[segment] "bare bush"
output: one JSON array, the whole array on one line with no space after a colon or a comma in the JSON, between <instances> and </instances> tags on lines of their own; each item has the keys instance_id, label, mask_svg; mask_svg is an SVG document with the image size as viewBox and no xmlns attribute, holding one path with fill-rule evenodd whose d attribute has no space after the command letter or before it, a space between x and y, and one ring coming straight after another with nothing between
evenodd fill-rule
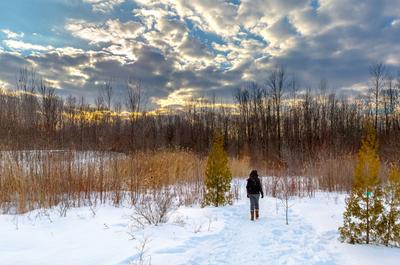
<instances>
[{"instance_id":1,"label":"bare bush","mask_svg":"<svg viewBox=\"0 0 400 265\"><path fill-rule=\"evenodd\" d=\"M137 248L138 253L137 256L137 260L131 263L133 265L151 265L151 256L147 255L147 254L149 250L148 243L149 245L150 239L147 237L145 237L140 243L140 244Z\"/></svg>"},{"instance_id":2,"label":"bare bush","mask_svg":"<svg viewBox=\"0 0 400 265\"><path fill-rule=\"evenodd\" d=\"M278 189L277 198L279 199L283 206L285 211L285 215L286 225L290 224L289 223L289 209L293 206L292 199L295 196L296 192L296 187L292 178L287 176L281 176L279 180L278 185Z\"/></svg>"},{"instance_id":3,"label":"bare bush","mask_svg":"<svg viewBox=\"0 0 400 265\"><path fill-rule=\"evenodd\" d=\"M144 224L145 223L153 225L157 225L161 223L166 223L170 215L176 208L175 199L175 195L169 191L165 190L157 191L156 190L149 193L147 193L142 196L138 202L134 205L135 215L132 217L134 221L140 224Z\"/></svg>"},{"instance_id":4,"label":"bare bush","mask_svg":"<svg viewBox=\"0 0 400 265\"><path fill-rule=\"evenodd\" d=\"M241 183L239 179L234 179L232 182L231 193L233 197L233 199L237 201L241 199Z\"/></svg>"},{"instance_id":5,"label":"bare bush","mask_svg":"<svg viewBox=\"0 0 400 265\"><path fill-rule=\"evenodd\" d=\"M290 187L290 191L292 196L303 197L310 197L314 196L315 191L318 190L319 185L318 178L310 176L290 176L288 180L285 180ZM267 196L275 197L279 196L282 188L281 185L282 180L287 176L281 173L279 176L271 176L262 178L262 183L264 191Z\"/></svg>"},{"instance_id":6,"label":"bare bush","mask_svg":"<svg viewBox=\"0 0 400 265\"><path fill-rule=\"evenodd\" d=\"M173 185L171 188L175 191L178 206L184 205L185 206L189 206L197 204L199 204L203 201L204 193L204 186L203 182L190 182L186 183Z\"/></svg>"}]
</instances>

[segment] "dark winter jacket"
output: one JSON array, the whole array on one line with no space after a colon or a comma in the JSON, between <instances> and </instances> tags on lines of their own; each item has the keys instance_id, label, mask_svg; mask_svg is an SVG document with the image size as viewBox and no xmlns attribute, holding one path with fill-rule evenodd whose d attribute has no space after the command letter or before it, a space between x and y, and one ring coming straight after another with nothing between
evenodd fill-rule
<instances>
[{"instance_id":1,"label":"dark winter jacket","mask_svg":"<svg viewBox=\"0 0 400 265\"><path fill-rule=\"evenodd\" d=\"M264 196L260 179L259 180L258 176L252 176L248 178L246 187L247 191L247 194L261 194L262 198Z\"/></svg>"}]
</instances>

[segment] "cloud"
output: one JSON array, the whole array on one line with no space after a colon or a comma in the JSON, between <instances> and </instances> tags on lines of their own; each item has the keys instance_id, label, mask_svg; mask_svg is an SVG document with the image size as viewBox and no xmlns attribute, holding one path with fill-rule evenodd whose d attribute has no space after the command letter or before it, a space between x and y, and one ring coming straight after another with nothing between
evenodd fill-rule
<instances>
[{"instance_id":1,"label":"cloud","mask_svg":"<svg viewBox=\"0 0 400 265\"><path fill-rule=\"evenodd\" d=\"M52 50L55 48L51 46L50 45L46 46L28 43L24 42L20 40L8 39L9 40L4 40L3 42L5 46L13 50L22 51L28 50L33 51L40 51L42 52Z\"/></svg>"},{"instance_id":2,"label":"cloud","mask_svg":"<svg viewBox=\"0 0 400 265\"><path fill-rule=\"evenodd\" d=\"M106 13L112 11L115 7L116 6L124 2L126 0L81 0L84 2L92 5L92 7L93 11L102 13Z\"/></svg>"},{"instance_id":3,"label":"cloud","mask_svg":"<svg viewBox=\"0 0 400 265\"><path fill-rule=\"evenodd\" d=\"M194 97L194 96L198 96L197 93L196 89L190 88L181 88L177 90L176 90L171 93L165 98L152 98L155 104L162 108L175 107L180 107L185 105L189 103Z\"/></svg>"},{"instance_id":4,"label":"cloud","mask_svg":"<svg viewBox=\"0 0 400 265\"><path fill-rule=\"evenodd\" d=\"M141 24L135 21L121 22L117 19L110 19L103 23L90 23L86 21L82 20L70 20L65 27L66 30L71 32L73 36L89 41L90 44L94 44L105 43L110 42L117 43L121 40L126 39L134 39L140 35L144 30Z\"/></svg>"},{"instance_id":5,"label":"cloud","mask_svg":"<svg viewBox=\"0 0 400 265\"><path fill-rule=\"evenodd\" d=\"M400 19L394 19L391 23L392 26L396 28L400 28Z\"/></svg>"},{"instance_id":6,"label":"cloud","mask_svg":"<svg viewBox=\"0 0 400 265\"><path fill-rule=\"evenodd\" d=\"M118 58L123 62L132 61L136 59L135 50L140 47L141 44L135 40L145 31L141 24L135 21L121 22L117 19L113 20L111 19L103 23L90 23L80 20L70 20L65 27L66 30L70 32L74 36L88 41L89 44L98 46L103 45L104 49L103 50L109 53L111 57Z\"/></svg>"},{"instance_id":7,"label":"cloud","mask_svg":"<svg viewBox=\"0 0 400 265\"><path fill-rule=\"evenodd\" d=\"M0 67L6 71L0 74L0 79L12 84L11 72L1 67L6 65L15 71L25 58L28 65L36 66L40 73L52 80L59 79L62 93L70 93L94 97L101 81L111 77L115 79L116 90L122 96L124 92L124 82L129 78L140 79L155 107L182 102L192 96L207 96L215 94L231 102L234 89L251 80L264 84L269 70L276 64L284 64L290 73L294 73L302 86L315 86L321 77L327 79L331 87L338 90L359 91L368 79L368 66L377 61L383 61L393 69L400 66L400 46L399 23L400 2L393 0L243 0L239 1L219 0L81 0L93 7L90 15L78 14L65 17L62 25L51 25L57 29L53 35L42 39L27 38L22 32L16 33L10 30L1 30L4 36ZM40 30L34 29L41 36L45 36Z\"/></svg>"},{"instance_id":8,"label":"cloud","mask_svg":"<svg viewBox=\"0 0 400 265\"><path fill-rule=\"evenodd\" d=\"M6 38L9 39L20 39L24 37L24 33L22 32L17 33L12 31L8 29L2 29L1 32L6 35Z\"/></svg>"}]
</instances>

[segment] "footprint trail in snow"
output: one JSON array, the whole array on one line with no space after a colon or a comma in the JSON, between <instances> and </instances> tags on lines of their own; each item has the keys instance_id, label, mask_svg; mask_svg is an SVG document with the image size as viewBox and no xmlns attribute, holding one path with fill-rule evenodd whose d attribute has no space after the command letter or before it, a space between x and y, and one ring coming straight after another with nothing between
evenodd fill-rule
<instances>
[{"instance_id":1,"label":"footprint trail in snow","mask_svg":"<svg viewBox=\"0 0 400 265\"><path fill-rule=\"evenodd\" d=\"M277 215L272 213L272 204L262 203L261 210L261 218L253 222L248 219L249 214L248 209L242 202L234 206L221 208L225 222L224 228L216 234L199 237L194 237L185 242L181 245L176 247L164 249L160 252L154 254L162 254L167 261L169 255L180 255L188 258L179 264L187 264L200 265L211 264L215 265L222 264L250 264L254 265L261 264L309 264L327 265L336 264L331 254L325 247L324 236L318 234L298 216L291 212L289 225L285 225L285 220L281 213Z\"/></svg>"}]
</instances>

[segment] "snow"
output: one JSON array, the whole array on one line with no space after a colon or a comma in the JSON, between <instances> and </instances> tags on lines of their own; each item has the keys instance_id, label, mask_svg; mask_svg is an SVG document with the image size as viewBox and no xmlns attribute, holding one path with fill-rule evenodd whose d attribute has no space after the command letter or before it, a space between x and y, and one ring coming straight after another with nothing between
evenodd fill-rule
<instances>
[{"instance_id":1,"label":"snow","mask_svg":"<svg viewBox=\"0 0 400 265\"><path fill-rule=\"evenodd\" d=\"M49 210L36 210L23 215L0 215L0 265L37 264L138 264L140 255L139 248L147 238L144 256L145 264L191 264L195 265L208 264L294 264L343 265L361 264L366 265L373 264L398 265L400 258L400 249L369 245L352 245L339 243L337 228L341 225L345 195L319 192L312 198L293 199L289 212L289 225L285 225L285 214L282 205L274 198L267 197L261 200L261 219L254 222L249 221L249 207L242 187L242 198L232 206L201 208L197 206L189 207L181 207L171 215L167 223L156 226L139 227L132 219L133 209L127 207L99 206L93 210L87 207L72 209L67 212L67 217L60 217L57 209Z\"/></svg>"}]
</instances>

